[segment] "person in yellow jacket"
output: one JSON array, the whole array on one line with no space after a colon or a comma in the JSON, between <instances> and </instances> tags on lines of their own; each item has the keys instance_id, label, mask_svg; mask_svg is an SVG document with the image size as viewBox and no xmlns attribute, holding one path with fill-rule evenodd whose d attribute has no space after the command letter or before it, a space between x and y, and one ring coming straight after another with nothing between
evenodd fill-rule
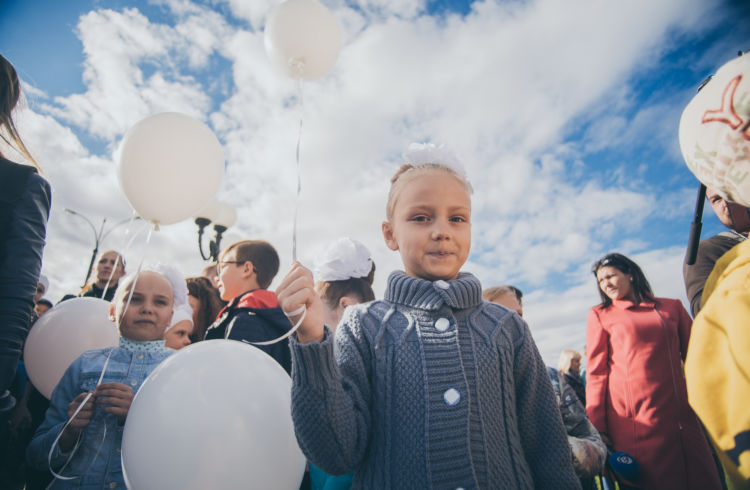
<instances>
[{"instance_id":1,"label":"person in yellow jacket","mask_svg":"<svg viewBox=\"0 0 750 490\"><path fill-rule=\"evenodd\" d=\"M702 300L703 307L694 322L685 367L689 402L705 426L715 446L733 488L738 489L750 489L750 241L745 241L730 250L720 258L705 285Z\"/></svg>"}]
</instances>

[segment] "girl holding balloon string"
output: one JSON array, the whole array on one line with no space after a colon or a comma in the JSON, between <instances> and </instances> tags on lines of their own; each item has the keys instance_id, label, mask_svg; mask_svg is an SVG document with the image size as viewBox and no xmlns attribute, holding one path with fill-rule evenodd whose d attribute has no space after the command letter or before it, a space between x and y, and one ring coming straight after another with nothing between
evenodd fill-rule
<instances>
[{"instance_id":1,"label":"girl holding balloon string","mask_svg":"<svg viewBox=\"0 0 750 490\"><path fill-rule=\"evenodd\" d=\"M83 488L108 486L112 488L125 485L121 466L120 451L124 424L134 395L147 376L175 350L165 347L162 336L172 320L174 292L169 280L159 272L143 271L139 275L128 277L118 289L110 308L110 315L117 325L121 336L117 347L86 351L71 364L53 392L45 419L37 431L27 451L27 458L31 465L40 469L51 468L57 476L50 488Z\"/></svg>"},{"instance_id":2,"label":"girl holding balloon string","mask_svg":"<svg viewBox=\"0 0 750 490\"><path fill-rule=\"evenodd\" d=\"M331 475L355 471L353 488L581 488L572 467L570 451L548 375L528 328L520 316L501 306L483 301L481 284L473 275L460 271L469 255L471 236L471 188L453 156L429 144L413 147L407 161L393 177L382 230L388 248L399 251L406 271L391 273L384 299L347 308L334 336L324 320L323 305L314 288L313 274L297 262L276 290L283 309L290 313L305 307L307 312L290 344L293 362L292 411L298 443L310 461Z\"/></svg>"},{"instance_id":3,"label":"girl holding balloon string","mask_svg":"<svg viewBox=\"0 0 750 490\"><path fill-rule=\"evenodd\" d=\"M315 287L322 300L325 323L333 328L339 323L347 307L376 299L371 285L374 279L375 265L367 248L361 242L348 238L340 238L331 244L316 262L315 276L317 280ZM327 474L313 464L310 464L310 481L312 490L342 490L351 488L353 473L335 476Z\"/></svg>"}]
</instances>

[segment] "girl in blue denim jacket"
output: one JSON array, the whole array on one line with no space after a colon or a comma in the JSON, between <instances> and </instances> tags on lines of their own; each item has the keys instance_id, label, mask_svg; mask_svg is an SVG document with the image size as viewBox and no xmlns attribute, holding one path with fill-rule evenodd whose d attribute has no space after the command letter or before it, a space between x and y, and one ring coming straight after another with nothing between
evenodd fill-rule
<instances>
[{"instance_id":1,"label":"girl in blue denim jacket","mask_svg":"<svg viewBox=\"0 0 750 490\"><path fill-rule=\"evenodd\" d=\"M45 420L36 433L27 450L27 458L31 465L40 469L47 469L49 464L58 476L49 488L124 488L125 484L121 466L120 448L124 423L135 393L149 374L175 350L164 347L163 332L170 324L173 312L173 289L166 277L154 271L144 271L136 278L132 276L126 279L110 306L110 316L117 322L120 333L119 346L87 351L71 364L53 392ZM67 427L63 428L90 392L92 395ZM97 384L103 369L103 380ZM133 292L128 305L128 297L132 288Z\"/></svg>"}]
</instances>

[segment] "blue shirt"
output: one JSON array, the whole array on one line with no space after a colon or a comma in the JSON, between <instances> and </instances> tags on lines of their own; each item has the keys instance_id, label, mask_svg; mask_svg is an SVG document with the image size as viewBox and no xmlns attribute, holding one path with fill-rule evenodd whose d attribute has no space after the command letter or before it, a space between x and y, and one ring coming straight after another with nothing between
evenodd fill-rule
<instances>
[{"instance_id":1,"label":"blue shirt","mask_svg":"<svg viewBox=\"0 0 750 490\"><path fill-rule=\"evenodd\" d=\"M85 352L71 364L54 390L43 422L35 434L27 450L27 459L31 466L41 470L48 469L48 455L53 443L67 421L67 408L71 401L82 392L94 391L107 358L111 354L102 383L119 382L130 386L135 394L145 379L160 363L175 351L164 347L164 341L138 342L121 339L120 347L91 350ZM105 414L98 406L93 418L81 436L80 444L66 467L61 469L70 456L72 452L62 452L58 446L53 452L51 461L53 470L64 477L79 477L71 480L55 480L50 488L125 488L120 452L123 429L114 414Z\"/></svg>"}]
</instances>

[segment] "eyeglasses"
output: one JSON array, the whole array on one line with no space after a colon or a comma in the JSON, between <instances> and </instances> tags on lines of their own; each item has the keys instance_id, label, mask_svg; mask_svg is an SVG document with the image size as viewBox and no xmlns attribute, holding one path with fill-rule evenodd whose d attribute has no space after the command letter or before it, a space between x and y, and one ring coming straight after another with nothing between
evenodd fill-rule
<instances>
[{"instance_id":1,"label":"eyeglasses","mask_svg":"<svg viewBox=\"0 0 750 490\"><path fill-rule=\"evenodd\" d=\"M234 264L236 265L243 264L248 261L219 261L216 266L216 270L217 274L220 274L223 269L229 264Z\"/></svg>"}]
</instances>

